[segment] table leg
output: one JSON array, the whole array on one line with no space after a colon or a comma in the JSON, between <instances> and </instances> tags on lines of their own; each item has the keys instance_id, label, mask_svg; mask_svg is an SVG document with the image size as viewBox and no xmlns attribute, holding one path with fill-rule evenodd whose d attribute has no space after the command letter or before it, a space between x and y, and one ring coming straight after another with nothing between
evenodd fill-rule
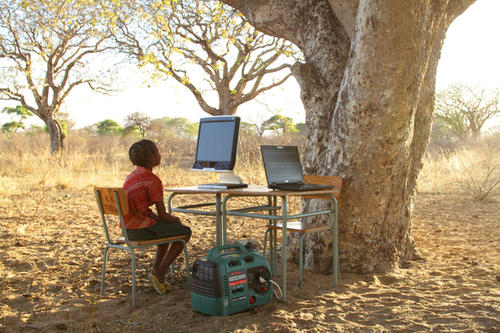
<instances>
[{"instance_id":1,"label":"table leg","mask_svg":"<svg viewBox=\"0 0 500 333\"><path fill-rule=\"evenodd\" d=\"M220 193L216 193L216 207L215 211L216 223L216 246L220 246L224 245L226 241L225 228L224 223L225 225L225 217L222 216L221 201L221 195Z\"/></svg>"},{"instance_id":2,"label":"table leg","mask_svg":"<svg viewBox=\"0 0 500 333\"><path fill-rule=\"evenodd\" d=\"M171 193L168 197L167 202L167 213L170 214L172 213L172 208L171 204L173 197L177 194L175 192Z\"/></svg>"},{"instance_id":3,"label":"table leg","mask_svg":"<svg viewBox=\"0 0 500 333\"><path fill-rule=\"evenodd\" d=\"M271 270L271 276L274 277L277 275L276 248L276 229L271 229L267 232L269 232L269 255ZM267 196L269 206L276 207L276 197ZM276 215L276 210L272 209L268 211L268 215ZM272 219L269 219L269 224L275 225L276 221Z\"/></svg>"},{"instance_id":4,"label":"table leg","mask_svg":"<svg viewBox=\"0 0 500 333\"><path fill-rule=\"evenodd\" d=\"M273 254L274 270L276 276L277 274L277 250L278 246L277 241L277 229L273 229L272 232L273 238L273 247L274 251ZM275 208L277 205L277 197L275 196L273 198L273 202ZM274 215L276 215L277 214L275 210ZM273 223L276 223L275 219L274 221L273 219Z\"/></svg>"},{"instance_id":5,"label":"table leg","mask_svg":"<svg viewBox=\"0 0 500 333\"><path fill-rule=\"evenodd\" d=\"M282 242L281 249L282 271L282 291L283 295L281 301L284 302L286 301L286 284L287 262L287 201L285 196L282 196Z\"/></svg>"}]
</instances>

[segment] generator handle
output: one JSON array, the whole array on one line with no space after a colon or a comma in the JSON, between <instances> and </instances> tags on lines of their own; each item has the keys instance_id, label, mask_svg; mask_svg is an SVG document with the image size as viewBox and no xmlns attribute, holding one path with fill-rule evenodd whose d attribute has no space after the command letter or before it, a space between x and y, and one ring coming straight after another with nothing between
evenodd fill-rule
<instances>
[{"instance_id":1,"label":"generator handle","mask_svg":"<svg viewBox=\"0 0 500 333\"><path fill-rule=\"evenodd\" d=\"M237 249L241 254L246 255L252 255L252 254L247 248L240 244L228 244L216 247L215 247L209 250L207 256L208 260L213 260L217 258L217 257L220 253L220 251L228 249Z\"/></svg>"}]
</instances>

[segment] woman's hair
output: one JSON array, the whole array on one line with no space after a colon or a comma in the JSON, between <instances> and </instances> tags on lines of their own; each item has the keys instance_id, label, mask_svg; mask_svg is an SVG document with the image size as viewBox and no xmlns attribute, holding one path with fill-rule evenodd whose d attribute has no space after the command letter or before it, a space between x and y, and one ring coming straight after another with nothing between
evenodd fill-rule
<instances>
[{"instance_id":1,"label":"woman's hair","mask_svg":"<svg viewBox=\"0 0 500 333\"><path fill-rule=\"evenodd\" d=\"M144 139L132 144L129 150L129 157L131 161L134 165L139 166L146 167L149 162L151 158L158 150L156 144L150 140Z\"/></svg>"}]
</instances>

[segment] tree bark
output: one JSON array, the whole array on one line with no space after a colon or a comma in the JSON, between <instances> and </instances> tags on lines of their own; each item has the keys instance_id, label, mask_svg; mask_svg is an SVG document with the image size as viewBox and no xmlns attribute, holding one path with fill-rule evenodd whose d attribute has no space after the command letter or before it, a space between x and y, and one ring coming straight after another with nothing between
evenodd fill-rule
<instances>
[{"instance_id":1,"label":"tree bark","mask_svg":"<svg viewBox=\"0 0 500 333\"><path fill-rule=\"evenodd\" d=\"M56 154L60 152L61 152L64 147L64 143L65 135L62 130L60 123L55 119L51 118L49 118L46 122L46 124L48 128L50 140L51 152L52 154Z\"/></svg>"},{"instance_id":2,"label":"tree bark","mask_svg":"<svg viewBox=\"0 0 500 333\"><path fill-rule=\"evenodd\" d=\"M419 257L411 232L411 219L417 177L422 165L422 157L427 147L433 110L436 69L446 31L450 23L476 0L438 0L430 2L417 0L342 1L256 0L223 0L244 13L250 22L264 31L290 40L299 46L305 55L305 64L296 64L293 71L301 87L301 96L306 110L307 140L305 147L305 171L309 173L337 175L344 176L344 186L340 202L339 228L341 269L358 272L386 271L395 267L402 262ZM324 232L306 244L305 266L320 271L331 271L331 241Z\"/></svg>"}]
</instances>

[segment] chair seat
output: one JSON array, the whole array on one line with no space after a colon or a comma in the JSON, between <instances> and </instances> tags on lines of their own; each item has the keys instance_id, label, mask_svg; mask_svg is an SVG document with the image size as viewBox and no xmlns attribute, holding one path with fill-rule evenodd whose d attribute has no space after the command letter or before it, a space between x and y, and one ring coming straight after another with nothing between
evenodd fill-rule
<instances>
[{"instance_id":1,"label":"chair seat","mask_svg":"<svg viewBox=\"0 0 500 333\"><path fill-rule=\"evenodd\" d=\"M328 230L329 226L326 224L314 224L299 222L291 222L287 223L287 231L289 231L301 233L306 233L319 231ZM267 228L272 229L282 229L282 225L283 224L279 223L275 225L267 225Z\"/></svg>"},{"instance_id":2,"label":"chair seat","mask_svg":"<svg viewBox=\"0 0 500 333\"><path fill-rule=\"evenodd\" d=\"M137 240L135 241L129 240L130 244L134 246L139 246L151 244L155 244L159 242L176 240L177 239L182 239L186 236L180 235L178 236L174 236L156 239L146 240ZM123 237L116 239L116 244L125 244L125 239L126 238Z\"/></svg>"}]
</instances>

